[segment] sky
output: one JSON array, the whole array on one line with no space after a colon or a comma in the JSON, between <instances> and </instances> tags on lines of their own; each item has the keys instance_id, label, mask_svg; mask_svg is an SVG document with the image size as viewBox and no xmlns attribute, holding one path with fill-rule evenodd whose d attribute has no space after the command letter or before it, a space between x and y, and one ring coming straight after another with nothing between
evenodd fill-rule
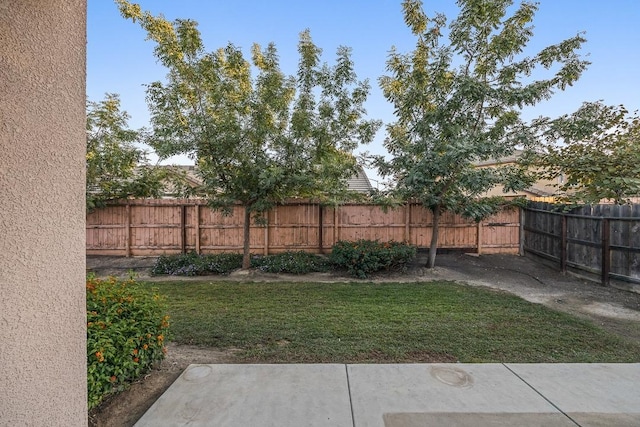
<instances>
[{"instance_id":1,"label":"sky","mask_svg":"<svg viewBox=\"0 0 640 427\"><path fill-rule=\"evenodd\" d=\"M377 79L385 73L385 62L392 45L400 52L411 52L416 42L402 19L401 0L238 0L232 1L210 0L139 0L142 8L171 21L178 18L198 21L206 51L212 51L231 43L243 49L248 59L253 42L265 46L272 41L277 46L283 72L295 75L298 61L297 45L300 32L309 28L314 43L323 49L322 60L334 64L336 49L340 46L350 46L358 79L369 79L371 91L365 107L369 118L382 120L385 124L394 121L393 108L384 98ZM631 111L640 109L640 0L538 0L539 8L533 23L534 35L525 52L530 57L543 48L584 32L587 41L580 53L592 63L577 83L563 92L558 92L553 98L523 112L525 120L540 116L556 116L573 112L584 102L602 100L607 104L616 105L623 104ZM120 94L122 108L131 116L129 123L131 128L149 127L149 115L145 99L145 84L164 79L167 70L157 63L153 55L154 43L146 40L146 34L140 26L121 17L115 3L110 0L88 0L87 45L87 98L92 101L100 101L107 92ZM425 0L424 9L428 16L443 12L451 20L458 14L455 0ZM384 155L384 125L372 143L359 150ZM187 157L170 158L169 163L189 164ZM374 171L367 171L373 179L378 178Z\"/></svg>"}]
</instances>

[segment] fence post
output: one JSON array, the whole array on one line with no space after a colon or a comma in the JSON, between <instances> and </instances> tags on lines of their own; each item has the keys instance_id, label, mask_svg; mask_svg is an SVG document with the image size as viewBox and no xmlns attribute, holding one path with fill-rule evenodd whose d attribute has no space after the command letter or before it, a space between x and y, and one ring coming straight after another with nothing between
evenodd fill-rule
<instances>
[{"instance_id":1,"label":"fence post","mask_svg":"<svg viewBox=\"0 0 640 427\"><path fill-rule=\"evenodd\" d=\"M567 259L568 255L567 250L567 217L564 213L561 218L561 244L560 265L562 273L566 273L567 269Z\"/></svg>"},{"instance_id":2,"label":"fence post","mask_svg":"<svg viewBox=\"0 0 640 427\"><path fill-rule=\"evenodd\" d=\"M180 216L181 238L181 253L186 253L186 205L182 204L180 206Z\"/></svg>"},{"instance_id":3,"label":"fence post","mask_svg":"<svg viewBox=\"0 0 640 427\"><path fill-rule=\"evenodd\" d=\"M200 205L196 201L195 206L195 225L194 223L195 231L195 249L197 254L201 254L200 243Z\"/></svg>"},{"instance_id":4,"label":"fence post","mask_svg":"<svg viewBox=\"0 0 640 427\"><path fill-rule=\"evenodd\" d=\"M477 255L481 255L482 251L482 239L483 227L482 220L481 220L477 222Z\"/></svg>"},{"instance_id":5,"label":"fence post","mask_svg":"<svg viewBox=\"0 0 640 427\"><path fill-rule=\"evenodd\" d=\"M411 242L411 232L410 228L411 218L411 204L412 203L408 202L405 206L405 239L404 239L409 245Z\"/></svg>"},{"instance_id":6,"label":"fence post","mask_svg":"<svg viewBox=\"0 0 640 427\"><path fill-rule=\"evenodd\" d=\"M334 244L338 242L340 238L339 232L338 219L338 212L339 206L335 204L334 209Z\"/></svg>"},{"instance_id":7,"label":"fence post","mask_svg":"<svg viewBox=\"0 0 640 427\"><path fill-rule=\"evenodd\" d=\"M318 206L318 212L319 210L318 219L319 224L318 228L319 252L320 254L324 254L323 240L324 236L323 237L323 232L324 226L323 228L324 216L324 211L323 207L321 203L319 203Z\"/></svg>"},{"instance_id":8,"label":"fence post","mask_svg":"<svg viewBox=\"0 0 640 427\"><path fill-rule=\"evenodd\" d=\"M125 207L125 256L130 258L131 254L131 206L128 200Z\"/></svg>"},{"instance_id":9,"label":"fence post","mask_svg":"<svg viewBox=\"0 0 640 427\"><path fill-rule=\"evenodd\" d=\"M610 222L609 218L602 218L602 258L601 262L602 270L601 284L605 286L609 285L610 261Z\"/></svg>"},{"instance_id":10,"label":"fence post","mask_svg":"<svg viewBox=\"0 0 640 427\"><path fill-rule=\"evenodd\" d=\"M265 256L269 255L269 211L265 211L264 238L264 248L263 253ZM278 209L277 205L274 209L276 210Z\"/></svg>"},{"instance_id":11,"label":"fence post","mask_svg":"<svg viewBox=\"0 0 640 427\"><path fill-rule=\"evenodd\" d=\"M519 207L520 226L519 227L519 255L524 257L525 253L525 233L524 229L525 225L525 207Z\"/></svg>"}]
</instances>

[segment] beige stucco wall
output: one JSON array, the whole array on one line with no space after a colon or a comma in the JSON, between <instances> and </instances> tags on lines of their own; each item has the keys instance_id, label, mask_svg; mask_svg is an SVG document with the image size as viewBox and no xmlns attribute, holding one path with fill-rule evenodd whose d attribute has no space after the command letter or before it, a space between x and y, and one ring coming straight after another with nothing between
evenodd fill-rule
<instances>
[{"instance_id":1,"label":"beige stucco wall","mask_svg":"<svg viewBox=\"0 0 640 427\"><path fill-rule=\"evenodd\" d=\"M86 0L0 0L0 425L65 426L86 425L86 352L84 224L84 209Z\"/></svg>"}]
</instances>

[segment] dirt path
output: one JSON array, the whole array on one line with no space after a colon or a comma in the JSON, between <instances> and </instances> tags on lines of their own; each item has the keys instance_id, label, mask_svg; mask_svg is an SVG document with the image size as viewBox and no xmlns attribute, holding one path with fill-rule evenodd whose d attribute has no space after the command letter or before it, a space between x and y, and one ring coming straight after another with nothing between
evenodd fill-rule
<instances>
[{"instance_id":1,"label":"dirt path","mask_svg":"<svg viewBox=\"0 0 640 427\"><path fill-rule=\"evenodd\" d=\"M478 257L461 254L438 254L436 269L425 269L421 267L426 261L426 255L421 252L407 274L384 274L374 277L371 281L381 282L451 280L510 292L532 302L537 303L590 320L612 333L640 342L640 294L609 287L563 275L556 270L527 258L507 255L485 255ZM90 414L90 425L104 427L132 426L183 371L190 363L230 363L234 362L233 351L220 351L216 349L170 344L167 356L159 366L124 392L109 399ZM133 273L141 280L160 281L177 279L173 277L151 277L148 272L155 258L87 257L87 270L102 276L111 275L125 277ZM250 281L294 281L335 282L344 281L346 277L331 273L311 274L303 276L264 274L256 272L243 272L215 280ZM202 276L196 278L180 278L180 280L202 280Z\"/></svg>"},{"instance_id":2,"label":"dirt path","mask_svg":"<svg viewBox=\"0 0 640 427\"><path fill-rule=\"evenodd\" d=\"M629 339L640 342L640 294L612 287L604 287L597 283L576 278L569 275L562 275L559 271L525 257L502 255L493 255L477 257L465 255L448 255L441 258L439 267L432 273L434 277L465 282L471 285L483 286L507 291L533 303L539 303L556 310L565 312L591 320L605 329Z\"/></svg>"}]
</instances>

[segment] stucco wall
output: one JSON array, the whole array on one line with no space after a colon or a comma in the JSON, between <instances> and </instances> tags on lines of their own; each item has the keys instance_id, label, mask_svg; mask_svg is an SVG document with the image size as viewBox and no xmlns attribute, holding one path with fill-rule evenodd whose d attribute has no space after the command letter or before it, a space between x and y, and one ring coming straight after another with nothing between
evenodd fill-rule
<instances>
[{"instance_id":1,"label":"stucco wall","mask_svg":"<svg viewBox=\"0 0 640 427\"><path fill-rule=\"evenodd\" d=\"M86 425L86 335L84 273L84 216L86 4L86 0L0 0L0 425L69 426Z\"/></svg>"}]
</instances>

